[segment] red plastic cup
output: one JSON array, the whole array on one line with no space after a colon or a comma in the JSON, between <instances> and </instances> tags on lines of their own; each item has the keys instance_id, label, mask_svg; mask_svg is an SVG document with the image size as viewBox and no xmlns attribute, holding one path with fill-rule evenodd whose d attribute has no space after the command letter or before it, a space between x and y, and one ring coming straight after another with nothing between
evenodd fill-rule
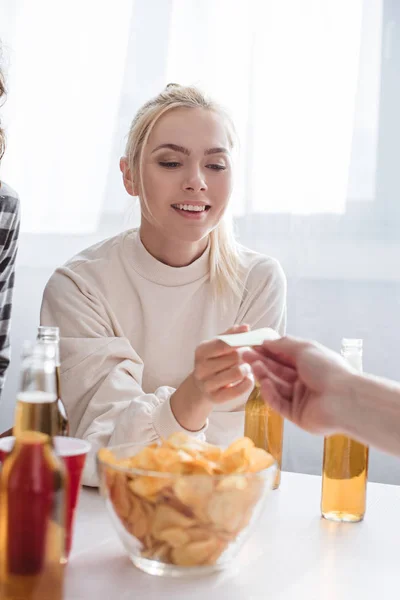
<instances>
[{"instance_id":1,"label":"red plastic cup","mask_svg":"<svg viewBox=\"0 0 400 600\"><path fill-rule=\"evenodd\" d=\"M69 477L69 484L67 502L66 541L66 559L68 559L72 544L74 521L77 503L78 503L81 480L86 457L91 447L90 442L71 437L55 436L55 448L57 455L61 457L66 467ZM2 463L13 448L15 439L12 435L8 437L0 438L0 463Z\"/></svg>"},{"instance_id":2,"label":"red plastic cup","mask_svg":"<svg viewBox=\"0 0 400 600\"><path fill-rule=\"evenodd\" d=\"M8 437L0 438L0 463L3 463L8 454L10 453L14 445L14 440L16 439L12 436L6 436Z\"/></svg>"}]
</instances>

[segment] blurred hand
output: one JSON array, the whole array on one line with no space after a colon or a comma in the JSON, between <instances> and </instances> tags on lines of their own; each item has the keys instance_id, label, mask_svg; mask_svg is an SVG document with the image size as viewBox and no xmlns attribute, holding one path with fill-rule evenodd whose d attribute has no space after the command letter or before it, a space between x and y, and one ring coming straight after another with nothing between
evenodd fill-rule
<instances>
[{"instance_id":1,"label":"blurred hand","mask_svg":"<svg viewBox=\"0 0 400 600\"><path fill-rule=\"evenodd\" d=\"M260 384L262 396L269 405L295 424L312 433L328 434L340 430L343 426L343 404L347 402L350 391L349 381L352 375L357 373L340 355L317 343L303 340L288 336L274 341L265 341L262 346L243 350L242 359L251 365L256 379Z\"/></svg>"}]
</instances>

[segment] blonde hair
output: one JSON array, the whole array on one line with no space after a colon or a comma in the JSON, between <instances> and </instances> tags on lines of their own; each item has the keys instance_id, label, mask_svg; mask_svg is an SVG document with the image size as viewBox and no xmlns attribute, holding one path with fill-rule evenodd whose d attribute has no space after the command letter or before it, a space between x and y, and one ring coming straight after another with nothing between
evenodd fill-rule
<instances>
[{"instance_id":1,"label":"blonde hair","mask_svg":"<svg viewBox=\"0 0 400 600\"><path fill-rule=\"evenodd\" d=\"M168 84L166 88L158 95L144 104L139 110L133 120L129 133L125 152L129 167L134 178L136 177L139 183L140 197L147 211L151 216L151 211L148 205L142 185L143 152L152 131L156 123L164 114L173 109L182 108L201 108L212 111L222 116L226 122L228 138L231 149L234 145L235 130L231 119L221 106L206 96L202 91L195 87L175 84ZM243 294L243 285L239 284L238 271L241 265L238 250L238 245L234 236L232 218L225 213L218 225L210 232L210 281L216 295L222 294L225 298L231 292L241 299Z\"/></svg>"}]
</instances>

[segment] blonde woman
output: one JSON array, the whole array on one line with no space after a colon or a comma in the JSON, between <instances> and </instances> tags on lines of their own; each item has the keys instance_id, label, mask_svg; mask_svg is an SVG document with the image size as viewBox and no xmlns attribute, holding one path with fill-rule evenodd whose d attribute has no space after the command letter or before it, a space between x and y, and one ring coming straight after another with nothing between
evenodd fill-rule
<instances>
[{"instance_id":1,"label":"blonde woman","mask_svg":"<svg viewBox=\"0 0 400 600\"><path fill-rule=\"evenodd\" d=\"M125 156L119 161L127 193L140 199L141 225L87 249L55 271L45 290L41 313L41 324L60 326L62 362L61 380L64 400L68 408L72 435L89 440L94 448L85 469L84 484L97 485L93 456L99 447L130 442L151 443L176 431L184 431L213 443L224 444L243 434L243 408L254 384L249 365L243 362L238 351L213 338L221 332L269 326L283 333L285 328L286 300L285 276L278 262L238 245L233 238L227 213L233 178L232 152L234 136L232 124L223 109L197 89L173 84L141 108L133 121L128 138Z\"/></svg>"}]
</instances>

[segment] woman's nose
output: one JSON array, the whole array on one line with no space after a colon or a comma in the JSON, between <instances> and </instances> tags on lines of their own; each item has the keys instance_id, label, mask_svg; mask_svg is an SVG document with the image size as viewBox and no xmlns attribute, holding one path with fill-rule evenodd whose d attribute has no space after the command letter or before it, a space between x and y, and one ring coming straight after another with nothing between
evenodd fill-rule
<instances>
[{"instance_id":1,"label":"woman's nose","mask_svg":"<svg viewBox=\"0 0 400 600\"><path fill-rule=\"evenodd\" d=\"M183 187L185 191L193 192L196 193L207 190L207 185L204 177L200 169L196 169L188 173L183 183Z\"/></svg>"}]
</instances>

